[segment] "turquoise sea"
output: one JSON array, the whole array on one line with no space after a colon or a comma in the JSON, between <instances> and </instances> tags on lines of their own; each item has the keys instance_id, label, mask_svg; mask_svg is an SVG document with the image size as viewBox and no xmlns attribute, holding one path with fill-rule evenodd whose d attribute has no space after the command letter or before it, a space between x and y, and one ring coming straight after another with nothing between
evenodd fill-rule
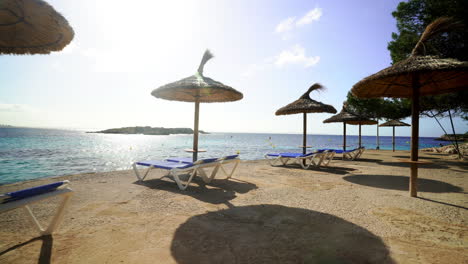
<instances>
[{"instance_id":1,"label":"turquoise sea","mask_svg":"<svg viewBox=\"0 0 468 264\"><path fill-rule=\"evenodd\" d=\"M192 147L192 135L172 135L166 136L144 135L119 135L86 133L82 131L50 129L22 128L0 128L0 184L10 183L38 178L92 172L98 172L130 169L134 161L149 159L161 159L177 156L191 156L183 150ZM200 135L199 142L199 148L206 149L206 153L200 153L200 158L207 157L216 157L231 154L240 153L241 159L248 160L262 159L264 154L274 152L298 152L302 143L302 134L275 134L235 133L213 133ZM340 148L342 141L342 135L308 135L308 145L318 148ZM397 150L409 150L410 137L396 137ZM376 149L376 136L363 136L362 140L365 147L369 149ZM420 142L420 148L438 146L440 142L430 138L421 137ZM391 137L380 137L380 149L391 149ZM358 136L347 136L347 143L351 148L358 145Z\"/></svg>"}]
</instances>

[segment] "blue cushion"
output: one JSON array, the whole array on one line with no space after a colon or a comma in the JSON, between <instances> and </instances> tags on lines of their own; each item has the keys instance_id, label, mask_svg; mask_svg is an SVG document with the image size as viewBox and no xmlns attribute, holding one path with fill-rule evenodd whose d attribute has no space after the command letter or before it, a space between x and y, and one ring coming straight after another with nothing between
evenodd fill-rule
<instances>
[{"instance_id":1,"label":"blue cushion","mask_svg":"<svg viewBox=\"0 0 468 264\"><path fill-rule=\"evenodd\" d=\"M230 156L225 156L225 160L228 160L237 158L239 155L228 155Z\"/></svg>"},{"instance_id":2,"label":"blue cushion","mask_svg":"<svg viewBox=\"0 0 468 264\"><path fill-rule=\"evenodd\" d=\"M177 162L187 164L193 164L193 158L187 157L177 157L173 158L169 158L165 160L167 161L172 162ZM218 159L216 158L208 158L204 159L200 159L203 160L203 163L207 163L216 161Z\"/></svg>"},{"instance_id":3,"label":"blue cushion","mask_svg":"<svg viewBox=\"0 0 468 264\"><path fill-rule=\"evenodd\" d=\"M6 193L6 194L2 196L6 196L8 198L5 202L11 201L12 200L16 200L26 198L53 191L57 189L60 186L66 183L67 182L61 181L61 182L57 182L49 184L34 187L17 191L13 192Z\"/></svg>"},{"instance_id":4,"label":"blue cushion","mask_svg":"<svg viewBox=\"0 0 468 264\"><path fill-rule=\"evenodd\" d=\"M204 159L199 159L203 161L203 163L207 163L214 162L218 160L218 158L208 158Z\"/></svg>"},{"instance_id":5,"label":"blue cushion","mask_svg":"<svg viewBox=\"0 0 468 264\"><path fill-rule=\"evenodd\" d=\"M167 161L172 162L177 162L189 164L193 163L193 158L189 157L177 157L173 158L169 158L165 160Z\"/></svg>"},{"instance_id":6,"label":"blue cushion","mask_svg":"<svg viewBox=\"0 0 468 264\"><path fill-rule=\"evenodd\" d=\"M347 153L352 152L357 150L358 149L347 150L345 151L341 149L320 149L317 151L322 152L327 150L329 151L333 151L337 154Z\"/></svg>"},{"instance_id":7,"label":"blue cushion","mask_svg":"<svg viewBox=\"0 0 468 264\"><path fill-rule=\"evenodd\" d=\"M278 157L292 158L303 157L309 156L315 154L315 152L311 152L311 153L304 154L300 153L271 153L267 154L267 156Z\"/></svg>"},{"instance_id":8,"label":"blue cushion","mask_svg":"<svg viewBox=\"0 0 468 264\"><path fill-rule=\"evenodd\" d=\"M188 168L193 166L193 164L188 164L175 162L167 161L158 161L151 160L147 161L141 161L136 163L136 164L144 166L152 166L156 168L167 169L165 170L178 169L183 169Z\"/></svg>"}]
</instances>

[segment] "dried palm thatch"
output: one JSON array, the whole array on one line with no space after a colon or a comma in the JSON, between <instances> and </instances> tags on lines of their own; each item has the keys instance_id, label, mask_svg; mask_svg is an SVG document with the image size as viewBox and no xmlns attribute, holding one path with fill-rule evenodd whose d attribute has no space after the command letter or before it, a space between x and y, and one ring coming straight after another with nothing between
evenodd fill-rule
<instances>
[{"instance_id":1,"label":"dried palm thatch","mask_svg":"<svg viewBox=\"0 0 468 264\"><path fill-rule=\"evenodd\" d=\"M0 0L0 54L48 54L53 51L60 51L71 42L74 36L74 31L63 16L54 10L54 8L43 0Z\"/></svg>"},{"instance_id":2,"label":"dried palm thatch","mask_svg":"<svg viewBox=\"0 0 468 264\"><path fill-rule=\"evenodd\" d=\"M347 107L346 103L343 103L343 105L342 110L338 114L331 117L323 121L323 123L334 123L339 122L343 123L343 149L346 150L346 125L348 124L355 125L359 125L359 148L363 147L362 146L361 135L361 126L364 125L371 125L378 124L378 121L372 120L368 118L361 116L356 115L348 111L346 107Z\"/></svg>"},{"instance_id":3,"label":"dried palm thatch","mask_svg":"<svg viewBox=\"0 0 468 264\"><path fill-rule=\"evenodd\" d=\"M346 109L346 104L344 104L341 111L337 114L323 121L323 123L324 123L345 122L346 124L357 125L370 125L377 124L378 122L374 120L368 119L368 118L356 115L350 112Z\"/></svg>"},{"instance_id":4,"label":"dried palm thatch","mask_svg":"<svg viewBox=\"0 0 468 264\"><path fill-rule=\"evenodd\" d=\"M318 91L326 89L320 84L315 83L309 88L307 92L302 95L299 99L277 110L275 114L278 115L285 115L303 113L336 113L337 111L333 106L321 103L310 98L310 93L313 91Z\"/></svg>"},{"instance_id":5,"label":"dried palm thatch","mask_svg":"<svg viewBox=\"0 0 468 264\"><path fill-rule=\"evenodd\" d=\"M206 50L202 58L201 62L195 75L186 78L160 87L152 91L152 95L156 97L168 100L172 100L188 102L195 102L194 134L193 149L190 151L193 152L193 161L196 161L198 157L198 141L199 109L200 103L223 102L236 101L243 98L242 94L234 89L219 82L203 76L204 64L213 57L212 53L208 50Z\"/></svg>"},{"instance_id":6,"label":"dried palm thatch","mask_svg":"<svg viewBox=\"0 0 468 264\"><path fill-rule=\"evenodd\" d=\"M419 114L420 110L419 97L425 95L433 95L458 91L468 89L468 62L463 62L453 59L444 59L433 56L426 56L424 47L426 42L431 38L444 32L460 27L460 23L454 21L453 19L444 17L436 20L426 27L426 28L412 52L409 58L364 79L354 85L351 91L355 96L368 98L373 97L410 97L412 102L411 145L411 153L410 164L411 173L409 190L411 198L417 196L418 155L419 139Z\"/></svg>"},{"instance_id":7,"label":"dried palm thatch","mask_svg":"<svg viewBox=\"0 0 468 264\"><path fill-rule=\"evenodd\" d=\"M412 126L408 124L400 121L398 120L391 120L389 121L379 125L379 127L386 127L403 126Z\"/></svg>"},{"instance_id":8,"label":"dried palm thatch","mask_svg":"<svg viewBox=\"0 0 468 264\"><path fill-rule=\"evenodd\" d=\"M410 57L376 73L365 78L354 85L351 91L355 96L364 98L383 97L409 98L413 96L413 74L418 74L419 80L419 95L433 95L464 90L468 89L468 62L464 61L462 62L455 59L445 58L440 58L436 56L425 56L425 43L434 36L455 28L459 28L461 24L450 18L439 18L428 26L422 35L419 41L413 50Z\"/></svg>"},{"instance_id":9,"label":"dried palm thatch","mask_svg":"<svg viewBox=\"0 0 468 264\"><path fill-rule=\"evenodd\" d=\"M378 126L381 127L392 127L393 131L392 142L392 147L393 153L395 150L395 127L398 126L412 126L408 124L400 121L398 120L393 120L386 122Z\"/></svg>"},{"instance_id":10,"label":"dried palm thatch","mask_svg":"<svg viewBox=\"0 0 468 264\"><path fill-rule=\"evenodd\" d=\"M209 50L206 50L196 74L172 83L170 83L153 90L151 94L156 97L168 100L182 101L187 102L200 102L204 103L219 102L225 102L241 100L243 98L243 94L231 87L207 77L203 76L203 68L207 61L214 57Z\"/></svg>"}]
</instances>

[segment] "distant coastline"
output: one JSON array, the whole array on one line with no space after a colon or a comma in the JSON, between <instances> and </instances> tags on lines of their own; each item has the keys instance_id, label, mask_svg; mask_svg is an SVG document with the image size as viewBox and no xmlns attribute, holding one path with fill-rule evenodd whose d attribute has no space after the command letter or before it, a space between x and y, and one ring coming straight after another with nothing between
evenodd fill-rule
<instances>
[{"instance_id":1,"label":"distant coastline","mask_svg":"<svg viewBox=\"0 0 468 264\"><path fill-rule=\"evenodd\" d=\"M445 134L440 137L435 139L435 140L442 141L454 141L455 139L459 141L467 141L468 139L468 132L464 134L458 134L452 135L454 134L449 135Z\"/></svg>"},{"instance_id":2,"label":"distant coastline","mask_svg":"<svg viewBox=\"0 0 468 264\"><path fill-rule=\"evenodd\" d=\"M133 134L154 135L160 135L183 134L192 134L194 133L193 129L189 128L174 128L154 127L146 126L142 127L138 126L137 127L133 127L113 128L99 131L91 132L85 132L88 133L93 133L116 134ZM199 133L203 134L207 134L209 133L199 130Z\"/></svg>"}]
</instances>

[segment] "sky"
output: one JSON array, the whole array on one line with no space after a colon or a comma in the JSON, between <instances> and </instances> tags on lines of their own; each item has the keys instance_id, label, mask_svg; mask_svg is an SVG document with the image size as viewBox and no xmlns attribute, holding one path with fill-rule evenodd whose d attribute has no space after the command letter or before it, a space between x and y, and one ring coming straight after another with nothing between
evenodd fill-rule
<instances>
[{"instance_id":1,"label":"sky","mask_svg":"<svg viewBox=\"0 0 468 264\"><path fill-rule=\"evenodd\" d=\"M213 132L302 133L302 115L274 116L275 111L297 99L313 84L317 82L325 86L327 90L311 93L312 98L335 107L339 112L348 92L357 81L391 65L391 60L387 45L393 32L397 32L395 19L391 15L400 0L361 0L357 1L337 0L308 1L245 0L233 1L211 0L198 1L110 0L88 0L72 1L48 0L50 4L66 18L75 31L74 40L62 51L44 55L0 55L0 124L23 126L92 130L131 126L193 127L194 104L158 99L149 94L156 88L192 75L196 72L204 51L208 48L216 56L205 65L204 75L230 86L243 93L244 99L235 102L200 104L200 129ZM322 124L331 114L308 114L308 133L313 134L342 134L342 123ZM443 132L434 119L422 117L420 124L420 136L440 136ZM455 118L457 134L468 131L468 122ZM362 135L376 135L376 125L362 127ZM410 127L397 128L397 135L410 137ZM348 126L347 133L353 135L358 133L358 126ZM392 128L380 128L380 135L391 135ZM448 118L441 120L447 130L450 124ZM404 122L411 123L408 117Z\"/></svg>"}]
</instances>

